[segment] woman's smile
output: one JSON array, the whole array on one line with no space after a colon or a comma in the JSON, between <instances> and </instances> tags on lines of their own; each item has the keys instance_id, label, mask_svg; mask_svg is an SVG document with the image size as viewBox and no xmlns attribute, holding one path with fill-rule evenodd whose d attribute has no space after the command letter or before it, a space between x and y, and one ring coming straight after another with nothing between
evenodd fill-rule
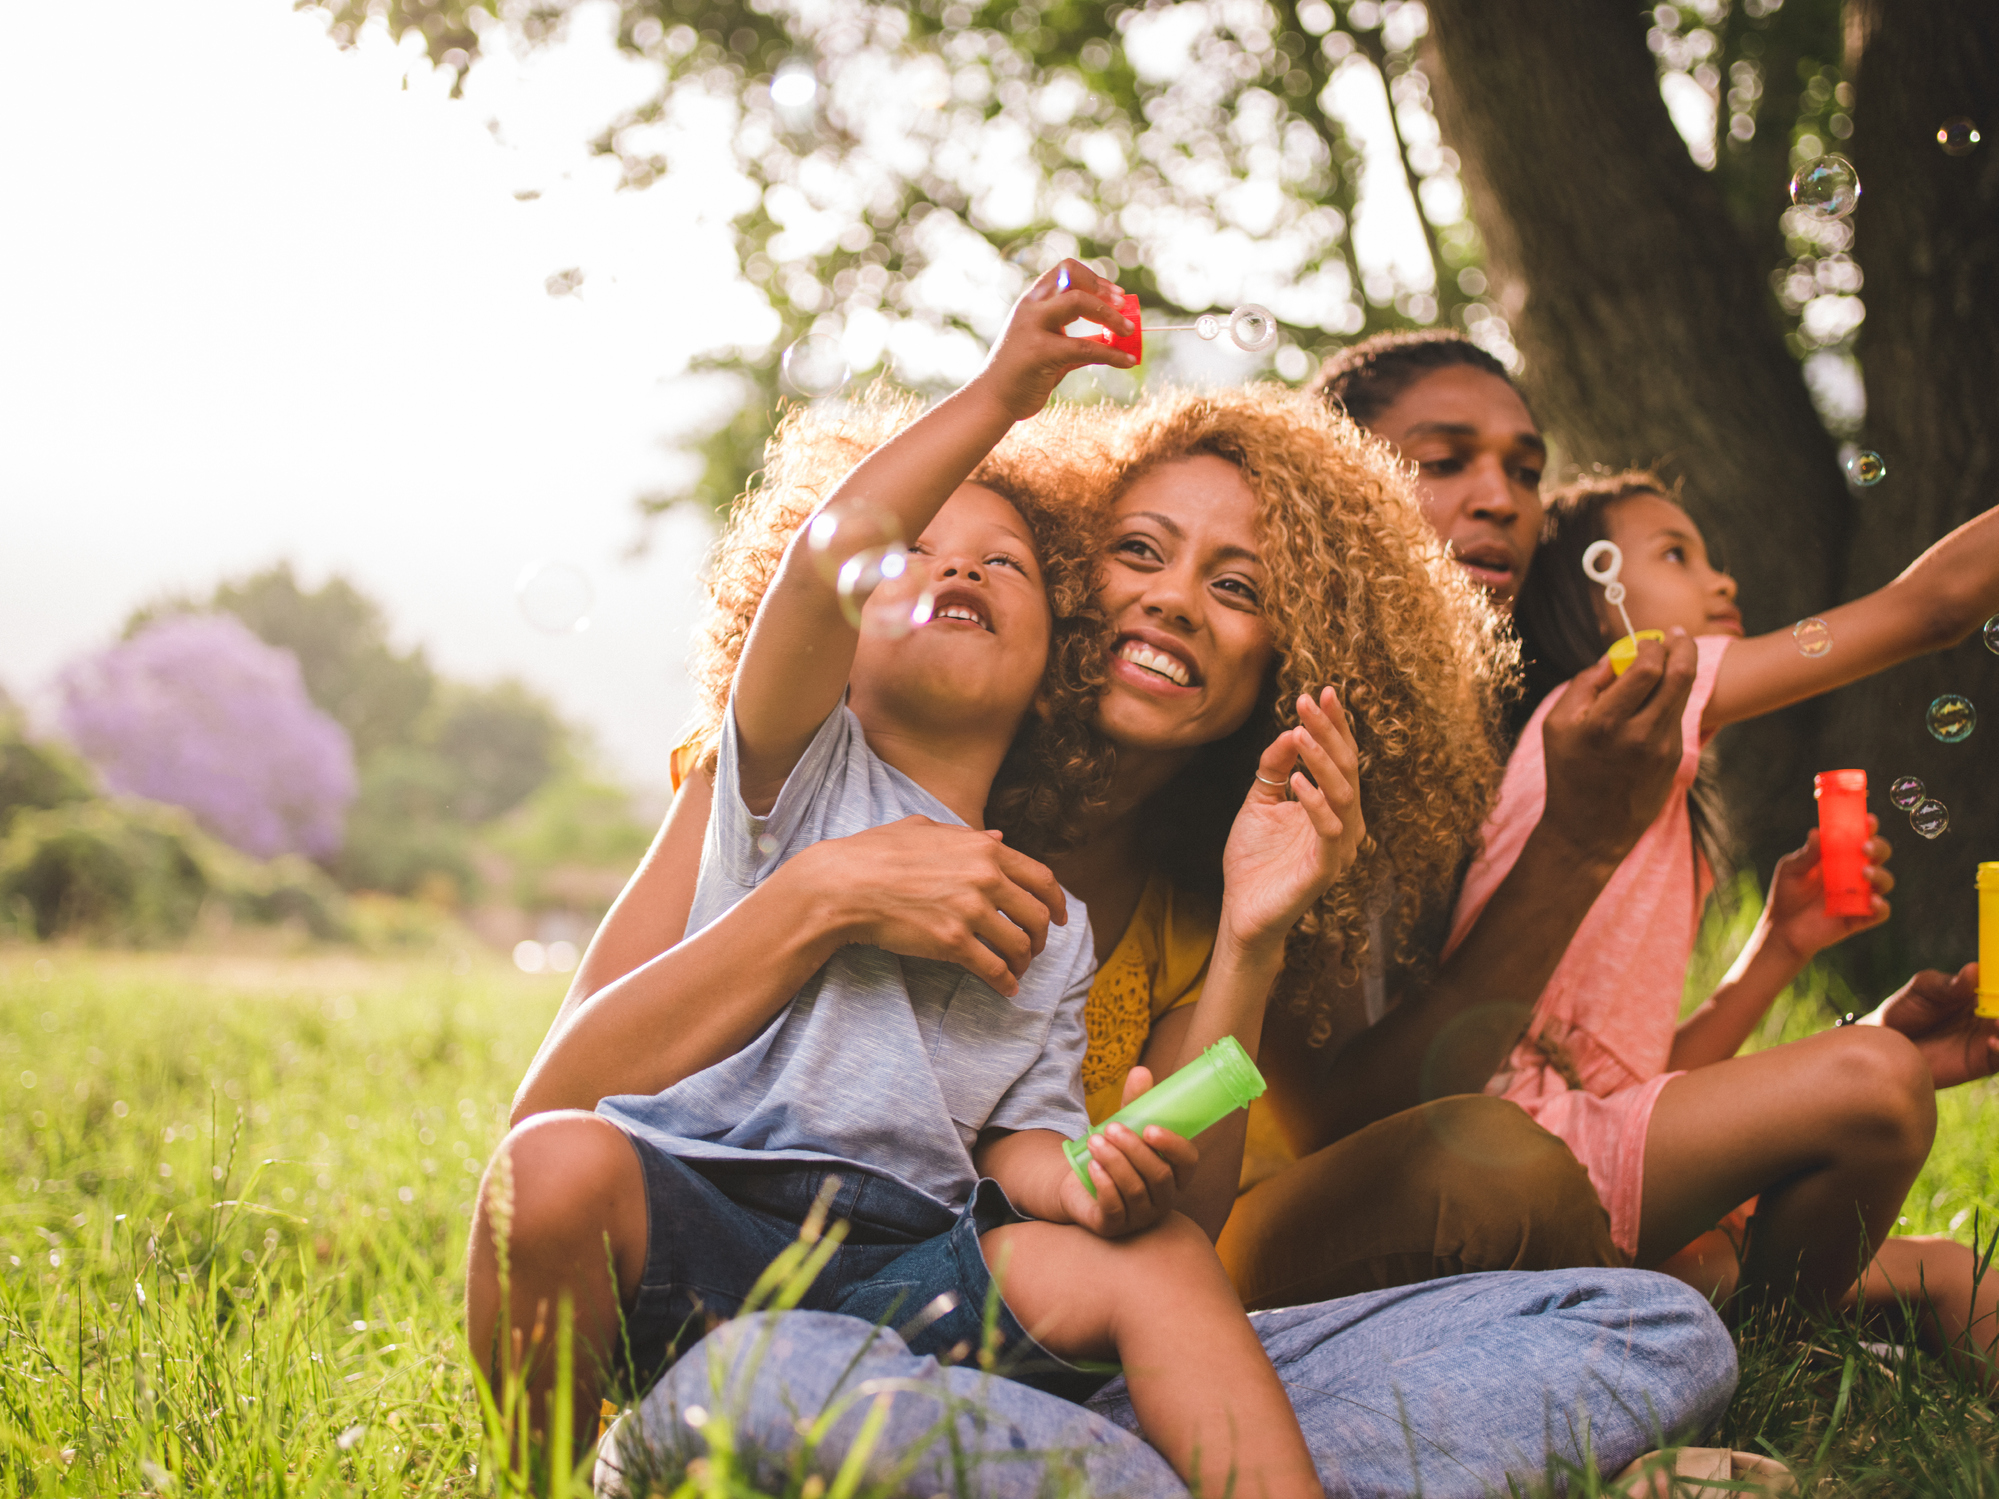
<instances>
[{"instance_id":1,"label":"woman's smile","mask_svg":"<svg viewBox=\"0 0 1999 1499\"><path fill-rule=\"evenodd\" d=\"M1118 637L1113 653L1114 671L1131 684L1148 691L1190 691L1200 683L1200 675L1187 649L1157 631L1137 629L1126 631Z\"/></svg>"}]
</instances>

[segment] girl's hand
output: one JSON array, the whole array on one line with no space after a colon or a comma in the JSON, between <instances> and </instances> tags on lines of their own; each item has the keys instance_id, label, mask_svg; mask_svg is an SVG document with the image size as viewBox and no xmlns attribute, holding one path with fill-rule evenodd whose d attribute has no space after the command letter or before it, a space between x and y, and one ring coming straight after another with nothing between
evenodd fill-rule
<instances>
[{"instance_id":1,"label":"girl's hand","mask_svg":"<svg viewBox=\"0 0 1999 1499\"><path fill-rule=\"evenodd\" d=\"M1979 964L1968 963L1955 976L1932 970L1919 971L1899 990L1859 1022L1896 1030L1913 1041L1930 1066L1936 1088L1943 1089L1992 1075L1999 1067L1999 1020L1979 1017L1975 1012Z\"/></svg>"},{"instance_id":2,"label":"girl's hand","mask_svg":"<svg viewBox=\"0 0 1999 1499\"><path fill-rule=\"evenodd\" d=\"M1358 751L1337 692L1328 686L1318 695L1298 698L1299 726L1278 736L1260 759L1255 780L1232 828L1224 853L1223 936L1256 950L1278 944L1304 914L1354 862L1366 830L1358 795Z\"/></svg>"},{"instance_id":3,"label":"girl's hand","mask_svg":"<svg viewBox=\"0 0 1999 1499\"><path fill-rule=\"evenodd\" d=\"M1826 915L1818 829L1810 830L1804 847L1778 860L1762 920L1771 937L1785 945L1801 965L1824 948L1886 921L1891 911L1885 896L1894 888L1894 878L1884 866L1892 851L1888 842L1878 836L1878 819L1869 815L1869 840L1864 846L1867 878L1874 888L1870 913L1860 917L1835 917Z\"/></svg>"},{"instance_id":4,"label":"girl's hand","mask_svg":"<svg viewBox=\"0 0 1999 1499\"><path fill-rule=\"evenodd\" d=\"M1180 1192L1191 1182L1200 1154L1190 1141L1157 1125L1147 1126L1142 1138L1121 1123L1089 1136L1091 1159L1089 1170L1097 1191L1093 1199L1072 1171L1065 1170L1061 1186L1062 1203L1071 1221L1104 1238L1118 1238L1149 1227L1174 1209ZM1149 1070L1141 1066L1131 1069L1124 1086L1122 1103L1127 1105L1154 1085Z\"/></svg>"},{"instance_id":5,"label":"girl's hand","mask_svg":"<svg viewBox=\"0 0 1999 1499\"><path fill-rule=\"evenodd\" d=\"M1066 260L1037 279L1018 301L1000 339L973 385L982 386L1019 422L1041 411L1058 383L1073 370L1098 363L1128 369L1138 362L1132 355L1091 339L1068 336L1063 329L1082 319L1121 335L1129 335L1136 327L1121 311L1122 289L1075 260Z\"/></svg>"}]
</instances>

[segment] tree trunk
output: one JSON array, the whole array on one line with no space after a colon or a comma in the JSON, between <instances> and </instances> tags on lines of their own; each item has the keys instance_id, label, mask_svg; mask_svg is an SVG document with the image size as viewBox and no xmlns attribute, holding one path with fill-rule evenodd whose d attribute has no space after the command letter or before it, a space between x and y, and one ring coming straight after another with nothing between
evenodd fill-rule
<instances>
[{"instance_id":1,"label":"tree trunk","mask_svg":"<svg viewBox=\"0 0 1999 1499\"><path fill-rule=\"evenodd\" d=\"M1765 275L1732 221L1717 183L1694 163L1663 105L1645 38L1646 11L1604 0L1430 0L1440 126L1462 161L1470 197L1526 363L1525 385L1538 416L1566 454L1581 465L1649 465L1685 482L1684 500L1741 583L1741 605L1751 632L1779 629L1825 606L1840 587L1850 503L1834 449L1770 310ZM1731 730L1721 743L1736 828L1760 863L1796 843L1813 817L1810 778L1816 712L1809 706Z\"/></svg>"},{"instance_id":2,"label":"tree trunk","mask_svg":"<svg viewBox=\"0 0 1999 1499\"><path fill-rule=\"evenodd\" d=\"M1859 341L1869 408L1864 443L1884 455L1888 476L1857 503L1845 569L1849 597L1880 586L1947 530L1999 502L1999 9L1988 0L1854 0L1848 15L1849 71L1857 92L1852 152L1864 189L1855 217L1855 255L1864 272L1867 316ZM1845 690L1829 700L1822 759L1867 768L1884 831L1896 845L1897 917L1867 947L1872 976L1883 981L1912 961L1953 968L1975 956L1974 868L1979 859L1999 859L1999 798L1993 794L1999 724L1999 658L1974 639ZM1950 829L1932 843L1916 835L1884 796L1890 779L1913 773L1951 810ZM1927 705L1944 691L1970 697L1984 718L1969 740L1940 744L1924 729ZM1976 121L1986 140L1962 157L1948 156L1935 140L1940 124L1959 115Z\"/></svg>"}]
</instances>

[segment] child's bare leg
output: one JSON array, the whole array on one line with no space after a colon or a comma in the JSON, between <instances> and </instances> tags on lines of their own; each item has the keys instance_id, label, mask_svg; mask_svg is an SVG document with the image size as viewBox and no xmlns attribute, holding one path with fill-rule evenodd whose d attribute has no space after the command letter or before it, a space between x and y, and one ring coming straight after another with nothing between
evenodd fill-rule
<instances>
[{"instance_id":1,"label":"child's bare leg","mask_svg":"<svg viewBox=\"0 0 1999 1499\"><path fill-rule=\"evenodd\" d=\"M545 1432L545 1403L556 1377L554 1347L560 1298L567 1294L574 1308L574 1402L578 1450L595 1437L602 1371L610 1367L620 1332L621 1288L635 1296L643 1274L648 1238L644 1177L630 1143L617 1127L592 1114L564 1111L538 1115L509 1132L481 1184L469 1248L466 1299L467 1328L476 1370L494 1382L525 1368L531 1431ZM501 1297L494 1220L509 1215L507 1238L513 1348L496 1349ZM500 1202L510 1178L511 1208ZM510 1160L510 1172L498 1168L502 1154ZM614 1285L609 1261L614 1256L618 1271Z\"/></svg>"},{"instance_id":2,"label":"child's bare leg","mask_svg":"<svg viewBox=\"0 0 1999 1499\"><path fill-rule=\"evenodd\" d=\"M1999 1339L1999 1264L1975 1284L1977 1257L1971 1248L1941 1236L1893 1236L1881 1245L1856 1291L1870 1311L1907 1303L1915 1313L1924 1341L1935 1351L1959 1355L1969 1347L1982 1361L1981 1374L1989 1383L1999 1376L1993 1362L1995 1339Z\"/></svg>"},{"instance_id":3,"label":"child's bare leg","mask_svg":"<svg viewBox=\"0 0 1999 1499\"><path fill-rule=\"evenodd\" d=\"M1316 1499L1324 1494L1288 1398L1207 1238L1192 1221L1176 1213L1146 1231L1121 1240L1106 1240L1073 1226L1029 1222L991 1231L980 1240L987 1260L1002 1280L1002 1294L1022 1325L1051 1352L1070 1359L1114 1359L1122 1364L1136 1415L1146 1436L1187 1482L1214 1496L1233 1491L1244 1499Z\"/></svg>"},{"instance_id":4,"label":"child's bare leg","mask_svg":"<svg viewBox=\"0 0 1999 1499\"><path fill-rule=\"evenodd\" d=\"M1927 1065L1907 1038L1878 1027L1849 1027L1692 1071L1665 1085L1652 1116L1646 1150L1638 1265L1658 1265L1746 1199L1761 1195L1743 1269L1743 1284L1800 1296L1809 1306L1839 1303L1863 1264L1886 1237L1908 1189L1926 1158L1935 1130L1934 1086Z\"/></svg>"}]
</instances>

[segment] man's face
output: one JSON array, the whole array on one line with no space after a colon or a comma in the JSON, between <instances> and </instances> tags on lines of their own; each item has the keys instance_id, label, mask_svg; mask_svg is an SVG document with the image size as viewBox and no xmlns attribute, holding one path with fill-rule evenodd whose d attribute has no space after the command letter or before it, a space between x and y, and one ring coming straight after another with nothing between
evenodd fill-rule
<instances>
[{"instance_id":1,"label":"man's face","mask_svg":"<svg viewBox=\"0 0 1999 1499\"><path fill-rule=\"evenodd\" d=\"M1471 577L1485 587L1500 607L1510 609L1531 560L1543 515L1539 486L1547 449L1518 393L1505 381L1485 371L1461 365L1438 370L1415 381L1367 426L1418 467L1419 496L1427 519Z\"/></svg>"}]
</instances>

